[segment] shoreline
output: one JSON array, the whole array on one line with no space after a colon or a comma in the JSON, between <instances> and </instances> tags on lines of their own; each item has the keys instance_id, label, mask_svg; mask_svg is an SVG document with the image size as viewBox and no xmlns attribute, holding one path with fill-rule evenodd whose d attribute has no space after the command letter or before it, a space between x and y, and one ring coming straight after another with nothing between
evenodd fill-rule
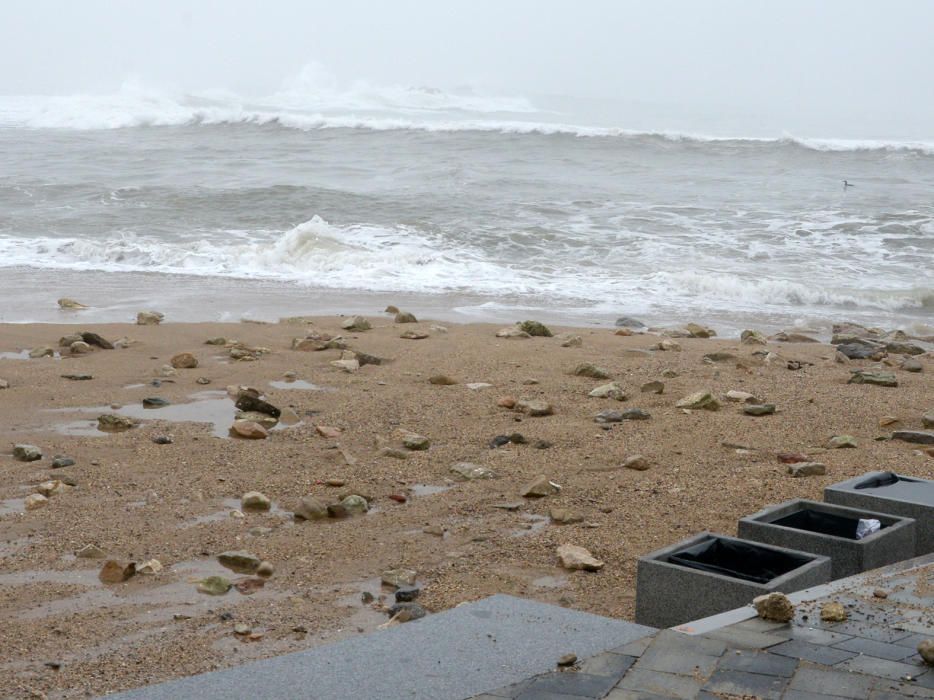
<instances>
[{"instance_id":1,"label":"shoreline","mask_svg":"<svg viewBox=\"0 0 934 700\"><path fill-rule=\"evenodd\" d=\"M11 385L0 391L0 600L2 667L18 685L59 697L97 695L305 648L376 628L390 618L379 608L393 597L378 581L388 569L411 568L423 590L417 601L431 613L494 593L506 593L631 620L637 557L705 529L734 535L737 518L792 497L819 498L824 486L879 468L934 479L934 459L922 446L876 438L892 433L885 417L896 416L904 429L921 430L921 415L934 409L934 355L920 354L921 373L880 365L897 376L898 388L847 384L851 369L874 367L873 360L836 362L834 348L821 342L747 345L730 338L672 338L668 350L649 349L666 339L656 334L615 335L616 328L553 325L553 338L496 338L502 323L457 325L435 319L397 325L389 315L368 313L373 329L361 332L341 330L342 318L317 316L304 323L172 323L153 326L83 322L80 329L131 341L128 347L70 356L66 347L62 359L0 359L0 377ZM271 403L300 419L259 441L219 437L235 413L227 385L255 386ZM197 592L197 581L214 574L239 579L216 562L219 552L244 549L271 563L276 571L260 590L247 596L236 590L216 597ZM76 331L74 323L0 324L0 353L57 343L60 336ZM75 556L89 544L122 561L160 560L162 572L104 585L96 577L103 561ZM367 515L298 523L290 517L308 494L327 504L357 494L370 501ZM344 337L351 350L387 360L348 372L335 365L342 350L293 351L292 340L314 332ZM556 562L555 549L566 542L585 547L606 564L599 574L564 570ZM799 452L826 465L827 475L792 479L776 453ZM729 391L746 391L777 407L775 415L751 417L723 397ZM100 412L142 416L142 424L125 432L103 433L93 427ZM252 361L235 361L226 346L204 344L217 335L270 349ZM47 480L72 481L38 510L25 511L21 501ZM683 412L675 403L702 389L722 398L721 410ZM554 414L535 418L497 405L503 397L549 402ZM461 461L491 469L497 478L461 481L450 468ZM533 500L521 491L540 475L562 486L561 492ZM255 489L274 502L269 512L243 512L239 497ZM598 412L639 408L650 417L605 424L594 421ZM184 351L197 357L198 367L163 376L162 366ZM414 431L432 442L426 451L404 451L398 431ZM12 444L36 444L44 455L34 463L13 460ZM617 381L629 397L624 401L587 395L606 382ZM574 367L587 362L607 369L609 380L575 376ZM856 449L828 449L834 435L853 435ZM519 432L526 442L489 447L495 437ZM154 395L171 404L143 410L141 400ZM61 453L77 463L53 470L50 460ZM645 471L621 466L639 454L646 460ZM661 395L641 388L655 381L664 383ZM399 337L412 329L427 335L418 341ZM65 380L63 374L90 374L90 381ZM582 338L565 348L563 334ZM326 438L317 427L341 430ZM454 384L428 381L445 374ZM731 356L705 361L714 352Z\"/></svg>"}]
</instances>

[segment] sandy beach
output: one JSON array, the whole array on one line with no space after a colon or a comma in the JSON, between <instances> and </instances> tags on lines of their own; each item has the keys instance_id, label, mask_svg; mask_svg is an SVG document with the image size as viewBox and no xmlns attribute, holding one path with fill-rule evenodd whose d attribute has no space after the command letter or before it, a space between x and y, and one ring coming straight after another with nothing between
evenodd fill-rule
<instances>
[{"instance_id":1,"label":"sandy beach","mask_svg":"<svg viewBox=\"0 0 934 700\"><path fill-rule=\"evenodd\" d=\"M917 354L922 372L903 371L896 353L882 360L837 361L835 348L825 343L742 344L739 339L665 337L656 333L615 334L616 328L550 327L556 337L500 338L497 324L395 323L391 315L372 313L370 331L345 331L338 316L287 323L37 324L0 326L0 422L0 641L5 697L86 697L242 663L374 630L387 621L392 592L379 584L384 571L401 568L417 571L421 605L430 613L501 592L606 615L632 619L637 557L705 529L734 535L737 518L792 497L821 498L823 487L870 470L889 470L934 479L934 448L887 439L894 429L922 430L922 415L934 409L934 357ZM265 440L228 437L237 410L226 387L251 386L286 414ZM246 578L217 564L218 553L244 549L275 568L266 582L215 596L198 592L198 581L218 574L235 583ZM307 495L328 506L350 494L367 499L368 514L298 521L292 516ZM97 577L106 558L139 564L156 558L163 570L107 585ZM605 564L600 572L568 571L557 563L556 548L564 543L584 547ZM74 355L58 339L82 330L112 341L127 337L129 346ZM777 453L800 453L827 466L825 475L793 478ZM897 388L847 383L852 370L877 366L897 376ZM724 395L740 390L776 407L775 415L751 416ZM294 350L293 340L312 334L342 338L349 349ZM96 417L109 413L140 418L140 425L122 432L100 432ZM721 400L718 411L679 409L676 402L702 390ZM349 350L384 360L349 372L332 364ZM535 416L501 406L509 399L550 403L553 415ZM561 487L557 494L525 499L521 490L540 475ZM463 480L450 469L463 461L493 470L494 479ZM23 500L50 480L61 480L43 507L27 510ZM252 490L273 501L269 512L243 511L240 498ZM641 409L650 417L600 424L597 413ZM614 380L628 395L624 401L587 395ZM163 371L174 355L193 353L197 368ZM405 450L405 430L429 438L428 450ZM607 380L572 374L582 362L606 369ZM38 446L41 460L15 460L13 446ZM828 449L830 437L852 435L856 448ZM252 360L232 359L230 349L265 348ZM29 349L49 345L60 357L26 358ZM143 398L162 398L170 405L143 410ZM625 468L626 460L642 455L646 469ZM491 448L496 436L517 434L513 442ZM52 469L57 455L71 457L74 465ZM92 544L103 558L75 556ZM662 382L662 393L641 390L648 382ZM422 339L399 337L414 330Z\"/></svg>"}]
</instances>

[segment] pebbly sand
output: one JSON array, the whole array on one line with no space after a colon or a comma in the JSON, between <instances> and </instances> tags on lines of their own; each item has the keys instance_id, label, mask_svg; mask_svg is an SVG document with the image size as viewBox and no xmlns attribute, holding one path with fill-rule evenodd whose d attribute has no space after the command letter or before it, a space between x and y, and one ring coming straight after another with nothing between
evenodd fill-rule
<instances>
[{"instance_id":1,"label":"pebbly sand","mask_svg":"<svg viewBox=\"0 0 934 700\"><path fill-rule=\"evenodd\" d=\"M921 374L893 368L898 388L846 384L851 369L874 365L870 360L836 363L832 346L820 343L770 343L766 348L723 339L676 339L682 350L643 352L660 341L657 335L616 336L613 329L551 329L582 336L582 347L562 347L562 338L501 339L493 336L499 325L447 325L447 333L432 329L432 322L396 325L390 317L372 314L372 331L342 332L339 317L319 318L307 325L244 323L80 326L112 340L128 335L132 346L72 357L56 344L77 325L0 325L0 354L51 344L65 357L30 359L0 355L0 378L11 383L0 395L0 667L5 675L3 697L86 697L202 672L368 632L389 619L379 606L393 597L378 581L382 571L400 566L417 570L422 604L432 612L495 593L507 593L621 618L632 618L637 557L704 529L735 535L738 517L792 497L820 498L824 486L869 470L888 469L934 479L933 450L902 442L875 440L893 431L879 420L894 415L904 429L922 429L921 415L934 407L934 358L921 355ZM292 408L302 422L255 441L222 437L234 416L227 385L256 386L274 406ZM243 549L271 562L276 572L257 593L210 596L197 592L196 581L215 574L241 579L215 562L218 552ZM312 330L345 336L351 348L391 360L348 373L330 365L342 351L291 351L291 340ZM684 412L674 402L698 390L745 390L778 407L776 415L746 417L741 404L724 401L721 410ZM351 492L370 498L370 513L341 520L293 521L299 498L311 494L328 504ZM103 561L74 557L88 543L123 561L159 560L165 570L107 586L96 577ZM582 361L605 367L630 395L626 402L588 397L589 390L607 382L569 374ZM557 564L555 549L565 543L581 545L606 564L601 572L566 571ZM791 479L776 452L802 452L827 465L827 475ZM38 510L23 511L23 499L45 480L67 478L76 485ZM231 361L223 347L203 344L217 335L272 350L254 362ZM502 396L550 401L555 415L535 418L496 406ZM143 415L141 426L120 434L96 431L95 418L103 412ZM401 448L398 428L430 437L430 450L410 453L402 460L382 454L383 447ZM155 387L149 384L175 353L191 351L200 362ZM622 421L605 431L593 418L605 409L643 408L651 419ZM273 511L232 516L242 494L257 489L273 500ZM561 485L560 494L536 500L521 498L520 489L540 474ZM464 460L495 470L494 480L459 481L449 467ZM42 448L41 461L14 461L11 447L22 442ZM555 506L580 515L583 522L559 526L548 518ZM494 436L520 432L529 443L489 448ZM857 449L824 449L829 437L854 435ZM625 458L642 454L651 465L645 472L620 468ZM143 412L141 400L154 395L173 405ZM74 458L76 465L52 470L51 458L59 453ZM728 351L737 358L709 365L704 353ZM640 386L655 379L664 382L664 394L641 393ZM340 428L339 439L321 437L314 425ZM401 339L401 332L415 329L429 333L423 340ZM779 355L768 364L752 353L765 348ZM448 386L428 383L438 373L458 381ZM165 422L166 415L217 422ZM74 382L60 375L82 373L94 379ZM786 359L812 363L790 371ZM361 602L364 591L378 596L372 605ZM490 388L469 389L468 382L489 382ZM172 436L172 444L154 444L159 435ZM251 634L235 634L236 624L247 625ZM302 382L282 382L291 370Z\"/></svg>"}]
</instances>

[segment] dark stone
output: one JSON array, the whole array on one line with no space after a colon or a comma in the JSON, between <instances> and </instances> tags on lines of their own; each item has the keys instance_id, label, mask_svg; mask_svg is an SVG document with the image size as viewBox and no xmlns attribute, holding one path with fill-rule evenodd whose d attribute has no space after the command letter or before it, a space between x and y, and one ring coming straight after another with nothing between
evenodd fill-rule
<instances>
[{"instance_id":1,"label":"dark stone","mask_svg":"<svg viewBox=\"0 0 934 700\"><path fill-rule=\"evenodd\" d=\"M509 444L511 440L510 436L504 435L498 435L491 440L489 444L490 448L493 449Z\"/></svg>"},{"instance_id":2,"label":"dark stone","mask_svg":"<svg viewBox=\"0 0 934 700\"><path fill-rule=\"evenodd\" d=\"M536 449L549 449L554 445L550 441L544 440L536 440L533 446Z\"/></svg>"},{"instance_id":3,"label":"dark stone","mask_svg":"<svg viewBox=\"0 0 934 700\"><path fill-rule=\"evenodd\" d=\"M110 350L114 349L114 345L96 333L84 331L80 334L84 342L104 349Z\"/></svg>"},{"instance_id":4,"label":"dark stone","mask_svg":"<svg viewBox=\"0 0 934 700\"><path fill-rule=\"evenodd\" d=\"M172 438L168 436L162 435L152 437L152 442L156 444L163 445L172 444L173 442Z\"/></svg>"},{"instance_id":5,"label":"dark stone","mask_svg":"<svg viewBox=\"0 0 934 700\"><path fill-rule=\"evenodd\" d=\"M280 409L265 401L249 394L242 394L236 402L235 407L243 411L254 411L266 414L278 419L281 414Z\"/></svg>"},{"instance_id":6,"label":"dark stone","mask_svg":"<svg viewBox=\"0 0 934 700\"><path fill-rule=\"evenodd\" d=\"M614 410L604 410L597 414L594 419L596 423L614 423L624 421L624 416L622 412Z\"/></svg>"},{"instance_id":7,"label":"dark stone","mask_svg":"<svg viewBox=\"0 0 934 700\"><path fill-rule=\"evenodd\" d=\"M74 459L67 456L61 455L56 455L53 459L51 465L51 469L57 469L72 466L77 463Z\"/></svg>"},{"instance_id":8,"label":"dark stone","mask_svg":"<svg viewBox=\"0 0 934 700\"><path fill-rule=\"evenodd\" d=\"M93 376L89 374L62 374L61 377L69 380L78 381L90 380L93 379Z\"/></svg>"},{"instance_id":9,"label":"dark stone","mask_svg":"<svg viewBox=\"0 0 934 700\"><path fill-rule=\"evenodd\" d=\"M728 653L723 656L718 666L723 670L741 671L747 673L751 673L790 678L794 674L798 664L798 660L790 657L762 652L746 652L742 653Z\"/></svg>"},{"instance_id":10,"label":"dark stone","mask_svg":"<svg viewBox=\"0 0 934 700\"><path fill-rule=\"evenodd\" d=\"M360 366L369 365L382 365L385 361L384 359L370 354L358 351L355 351L356 358Z\"/></svg>"},{"instance_id":11,"label":"dark stone","mask_svg":"<svg viewBox=\"0 0 934 700\"><path fill-rule=\"evenodd\" d=\"M332 504L327 506L327 510L329 518L340 519L348 517L348 512L346 508L340 503Z\"/></svg>"},{"instance_id":12,"label":"dark stone","mask_svg":"<svg viewBox=\"0 0 934 700\"><path fill-rule=\"evenodd\" d=\"M717 694L742 697L755 697L764 700L773 699L778 700L788 683L788 679L779 676L724 669L718 669L704 686L704 690Z\"/></svg>"},{"instance_id":13,"label":"dark stone","mask_svg":"<svg viewBox=\"0 0 934 700\"><path fill-rule=\"evenodd\" d=\"M917 444L921 444L934 445L934 431L903 431L894 431L892 435L892 439Z\"/></svg>"},{"instance_id":14,"label":"dark stone","mask_svg":"<svg viewBox=\"0 0 934 700\"><path fill-rule=\"evenodd\" d=\"M395 592L395 599L397 603L406 602L410 602L419 596L421 589L417 586L404 586L399 588Z\"/></svg>"},{"instance_id":15,"label":"dark stone","mask_svg":"<svg viewBox=\"0 0 934 700\"><path fill-rule=\"evenodd\" d=\"M158 397L147 397L142 400L142 404L144 408L159 408L164 407L170 405L170 402L162 398Z\"/></svg>"},{"instance_id":16,"label":"dark stone","mask_svg":"<svg viewBox=\"0 0 934 700\"><path fill-rule=\"evenodd\" d=\"M600 676L582 673L554 672L540 676L534 679L526 690L519 698L557 697L564 696L591 698L602 698L614 687L617 679L606 676Z\"/></svg>"},{"instance_id":17,"label":"dark stone","mask_svg":"<svg viewBox=\"0 0 934 700\"><path fill-rule=\"evenodd\" d=\"M849 359L868 359L879 353L879 348L868 345L856 343L849 343L836 346L837 350Z\"/></svg>"},{"instance_id":18,"label":"dark stone","mask_svg":"<svg viewBox=\"0 0 934 700\"><path fill-rule=\"evenodd\" d=\"M623 419L628 420L646 420L651 418L651 415L647 412L638 408L631 408L622 412Z\"/></svg>"},{"instance_id":19,"label":"dark stone","mask_svg":"<svg viewBox=\"0 0 934 700\"><path fill-rule=\"evenodd\" d=\"M512 433L509 437L510 442L514 444L527 444L527 440L521 433L515 432L517 433Z\"/></svg>"},{"instance_id":20,"label":"dark stone","mask_svg":"<svg viewBox=\"0 0 934 700\"><path fill-rule=\"evenodd\" d=\"M841 662L856 655L856 653L795 640L789 640L778 645L771 647L769 652L796 658L818 664L830 666Z\"/></svg>"},{"instance_id":21,"label":"dark stone","mask_svg":"<svg viewBox=\"0 0 934 700\"><path fill-rule=\"evenodd\" d=\"M619 317L614 324L618 327L639 328L644 328L645 324L637 320L630 317Z\"/></svg>"},{"instance_id":22,"label":"dark stone","mask_svg":"<svg viewBox=\"0 0 934 700\"><path fill-rule=\"evenodd\" d=\"M412 602L399 602L388 608L388 613L391 617L403 612L407 612L409 616L409 620L416 620L426 616L427 612L420 604Z\"/></svg>"}]
</instances>

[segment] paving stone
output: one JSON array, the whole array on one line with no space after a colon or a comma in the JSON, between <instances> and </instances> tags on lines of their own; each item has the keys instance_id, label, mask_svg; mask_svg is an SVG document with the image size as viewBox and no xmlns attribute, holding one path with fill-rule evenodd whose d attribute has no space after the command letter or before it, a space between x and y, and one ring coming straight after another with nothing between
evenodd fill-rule
<instances>
[{"instance_id":1,"label":"paving stone","mask_svg":"<svg viewBox=\"0 0 934 700\"><path fill-rule=\"evenodd\" d=\"M839 663L856 655L855 653L795 640L790 640L770 648L769 652L805 660L814 663L830 666Z\"/></svg>"},{"instance_id":2,"label":"paving stone","mask_svg":"<svg viewBox=\"0 0 934 700\"><path fill-rule=\"evenodd\" d=\"M671 700L672 696L664 695L658 695L653 693L642 691L617 688L610 692L604 700ZM723 700L719 698L715 700ZM695 696L699 698L701 696Z\"/></svg>"},{"instance_id":3,"label":"paving stone","mask_svg":"<svg viewBox=\"0 0 934 700\"><path fill-rule=\"evenodd\" d=\"M934 698L934 691L918 686L912 683L898 683L891 681L882 681L877 683L873 691L870 695L870 700L903 700L906 698L918 698L929 699Z\"/></svg>"},{"instance_id":4,"label":"paving stone","mask_svg":"<svg viewBox=\"0 0 934 700\"><path fill-rule=\"evenodd\" d=\"M694 675L699 674L704 677L709 676L715 668L719 657L698 653L689 648L674 648L652 645L635 664L634 668L638 669L685 675Z\"/></svg>"},{"instance_id":5,"label":"paving stone","mask_svg":"<svg viewBox=\"0 0 934 700\"><path fill-rule=\"evenodd\" d=\"M845 622L833 626L832 631L884 642L893 643L910 635L911 631L899 630L882 626L877 624L854 622Z\"/></svg>"},{"instance_id":6,"label":"paving stone","mask_svg":"<svg viewBox=\"0 0 934 700\"><path fill-rule=\"evenodd\" d=\"M638 669L634 667L624 677L617 687L624 690L643 691L667 698L677 698L687 700L694 698L700 690L702 682L694 678L672 674ZM612 700L618 700L611 695Z\"/></svg>"},{"instance_id":7,"label":"paving stone","mask_svg":"<svg viewBox=\"0 0 934 700\"><path fill-rule=\"evenodd\" d=\"M747 629L726 628L721 630L715 630L704 635L707 638L725 643L733 648L752 649L766 649L786 641L786 637Z\"/></svg>"},{"instance_id":8,"label":"paving stone","mask_svg":"<svg viewBox=\"0 0 934 700\"><path fill-rule=\"evenodd\" d=\"M932 634L929 630L928 635L916 633L893 642L895 645L908 647L912 649L917 649L918 644L923 640L931 638Z\"/></svg>"},{"instance_id":9,"label":"paving stone","mask_svg":"<svg viewBox=\"0 0 934 700\"><path fill-rule=\"evenodd\" d=\"M717 669L738 671L791 678L798 666L798 660L790 657L762 652L739 652L727 651L721 659Z\"/></svg>"},{"instance_id":10,"label":"paving stone","mask_svg":"<svg viewBox=\"0 0 934 700\"><path fill-rule=\"evenodd\" d=\"M840 700L840 696L834 696L793 689L788 689L783 696L783 700Z\"/></svg>"},{"instance_id":11,"label":"paving stone","mask_svg":"<svg viewBox=\"0 0 934 700\"><path fill-rule=\"evenodd\" d=\"M627 656L640 657L649 646L654 639L654 636L647 636L622 646L610 650L610 652Z\"/></svg>"},{"instance_id":12,"label":"paving stone","mask_svg":"<svg viewBox=\"0 0 934 700\"><path fill-rule=\"evenodd\" d=\"M853 638L853 636L839 632L836 632L824 629L810 627L794 626L789 632L790 638L809 643L828 646Z\"/></svg>"},{"instance_id":13,"label":"paving stone","mask_svg":"<svg viewBox=\"0 0 934 700\"><path fill-rule=\"evenodd\" d=\"M867 698L875 680L869 676L830 669L820 669L801 665L789 685L789 691L793 690L808 693L846 698L850 700L862 700Z\"/></svg>"},{"instance_id":14,"label":"paving stone","mask_svg":"<svg viewBox=\"0 0 934 700\"><path fill-rule=\"evenodd\" d=\"M923 668L919 666L867 656L858 656L838 664L836 668L844 669L856 672L895 680L899 680L907 676L914 676L922 672Z\"/></svg>"},{"instance_id":15,"label":"paving stone","mask_svg":"<svg viewBox=\"0 0 934 700\"><path fill-rule=\"evenodd\" d=\"M651 646L655 648L687 649L693 652L713 656L721 656L728 647L723 641L708 639L703 636L693 636L674 631L666 628L656 634Z\"/></svg>"},{"instance_id":16,"label":"paving stone","mask_svg":"<svg viewBox=\"0 0 934 700\"><path fill-rule=\"evenodd\" d=\"M601 698L616 685L618 679L614 677L600 676L576 672L556 672L539 676L532 680L527 689L516 700L527 700L533 697L538 697L542 693L560 694L590 698Z\"/></svg>"},{"instance_id":17,"label":"paving stone","mask_svg":"<svg viewBox=\"0 0 934 700\"><path fill-rule=\"evenodd\" d=\"M834 648L841 649L883 659L895 661L903 661L914 654L914 650L908 647L856 637L833 645Z\"/></svg>"},{"instance_id":18,"label":"paving stone","mask_svg":"<svg viewBox=\"0 0 934 700\"><path fill-rule=\"evenodd\" d=\"M779 635L785 633L789 633L793 626L788 623L784 623L767 620L758 617L754 617L739 623L736 623L723 629L742 629L752 631Z\"/></svg>"},{"instance_id":19,"label":"paving stone","mask_svg":"<svg viewBox=\"0 0 934 700\"><path fill-rule=\"evenodd\" d=\"M527 689L534 677L504 687L496 690L487 691L488 694L498 698L506 698L511 700L515 698Z\"/></svg>"},{"instance_id":20,"label":"paving stone","mask_svg":"<svg viewBox=\"0 0 934 700\"><path fill-rule=\"evenodd\" d=\"M572 695L543 691L538 691L530 690L517 697L517 700L583 700L586 698L592 698L595 696L588 696Z\"/></svg>"},{"instance_id":21,"label":"paving stone","mask_svg":"<svg viewBox=\"0 0 934 700\"><path fill-rule=\"evenodd\" d=\"M592 675L613 677L618 680L625 674L637 659L633 656L626 656L608 652L589 658L580 664L580 672Z\"/></svg>"},{"instance_id":22,"label":"paving stone","mask_svg":"<svg viewBox=\"0 0 934 700\"><path fill-rule=\"evenodd\" d=\"M788 682L787 678L779 677L726 669L718 669L708 681L703 689L710 692L728 695L750 696L767 700L779 700Z\"/></svg>"}]
</instances>

